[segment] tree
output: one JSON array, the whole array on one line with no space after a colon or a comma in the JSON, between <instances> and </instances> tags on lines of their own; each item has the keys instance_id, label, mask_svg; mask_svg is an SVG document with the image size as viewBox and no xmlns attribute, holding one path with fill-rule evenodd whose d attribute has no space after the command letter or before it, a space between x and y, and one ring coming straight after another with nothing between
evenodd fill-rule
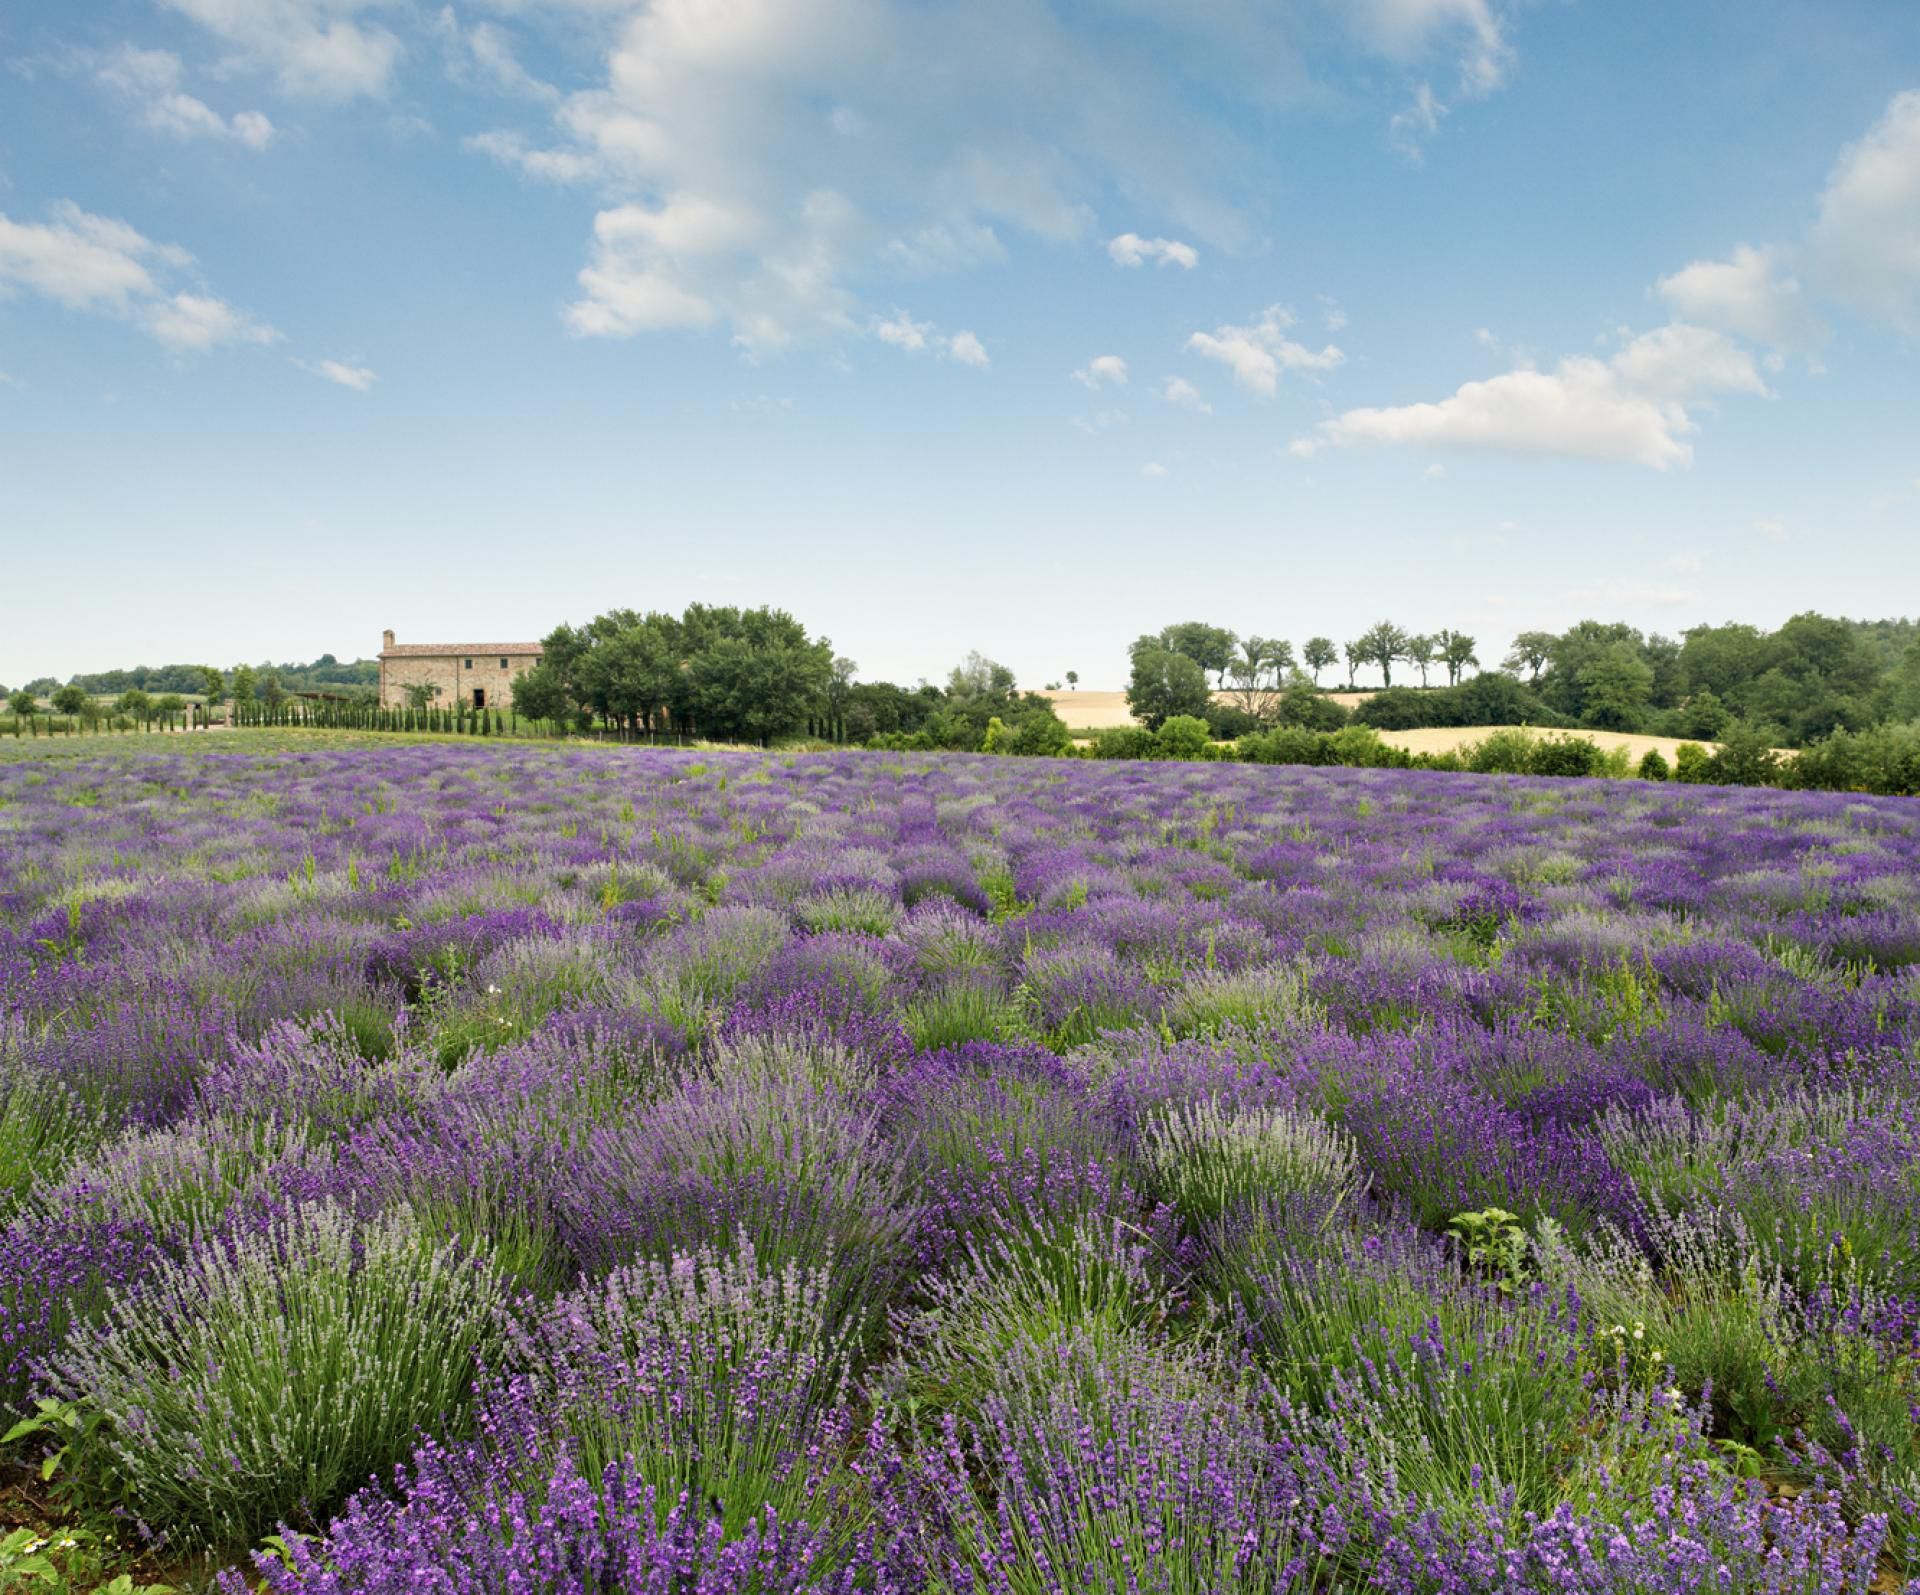
<instances>
[{"instance_id":1,"label":"tree","mask_svg":"<svg viewBox=\"0 0 1920 1595\"><path fill-rule=\"evenodd\" d=\"M1373 626L1358 639L1359 660L1377 665L1381 672L1384 686L1390 689L1392 665L1397 661L1410 658L1409 650L1412 640L1403 629L1389 621L1381 621Z\"/></svg>"},{"instance_id":2,"label":"tree","mask_svg":"<svg viewBox=\"0 0 1920 1595\"><path fill-rule=\"evenodd\" d=\"M1444 629L1436 634L1435 640L1439 648L1441 659L1447 669L1449 686L1457 685L1464 669L1471 665L1478 669L1479 661L1475 652L1476 640L1465 633Z\"/></svg>"},{"instance_id":3,"label":"tree","mask_svg":"<svg viewBox=\"0 0 1920 1595\"><path fill-rule=\"evenodd\" d=\"M1426 634L1416 634L1408 637L1406 645L1405 659L1419 670L1422 688L1429 686L1428 673L1435 660L1439 645L1434 637Z\"/></svg>"},{"instance_id":4,"label":"tree","mask_svg":"<svg viewBox=\"0 0 1920 1595\"><path fill-rule=\"evenodd\" d=\"M14 690L8 700L9 706L14 716L23 717L36 713L38 705L35 696L25 688Z\"/></svg>"},{"instance_id":5,"label":"tree","mask_svg":"<svg viewBox=\"0 0 1920 1595\"><path fill-rule=\"evenodd\" d=\"M1318 687L1321 670L1332 667L1339 662L1339 650L1331 639L1322 636L1308 638L1302 649L1302 657L1306 666L1311 673L1314 686Z\"/></svg>"},{"instance_id":6,"label":"tree","mask_svg":"<svg viewBox=\"0 0 1920 1595\"><path fill-rule=\"evenodd\" d=\"M209 710L224 701L226 690L224 678L221 671L214 667L206 666L201 668L201 688Z\"/></svg>"},{"instance_id":7,"label":"tree","mask_svg":"<svg viewBox=\"0 0 1920 1595\"><path fill-rule=\"evenodd\" d=\"M118 698L115 705L116 712L132 720L146 721L154 711L153 701L145 691L135 687L126 690Z\"/></svg>"},{"instance_id":8,"label":"tree","mask_svg":"<svg viewBox=\"0 0 1920 1595\"><path fill-rule=\"evenodd\" d=\"M1065 680L1069 690L1077 690L1079 678L1077 671L1069 670L1065 674Z\"/></svg>"},{"instance_id":9,"label":"tree","mask_svg":"<svg viewBox=\"0 0 1920 1595\"><path fill-rule=\"evenodd\" d=\"M180 694L166 693L158 697L153 704L153 712L168 719L183 713L186 707L186 700Z\"/></svg>"},{"instance_id":10,"label":"tree","mask_svg":"<svg viewBox=\"0 0 1920 1595\"><path fill-rule=\"evenodd\" d=\"M288 695L280 679L278 672L270 669L266 672L260 693L261 700L270 711L276 711L284 704Z\"/></svg>"},{"instance_id":11,"label":"tree","mask_svg":"<svg viewBox=\"0 0 1920 1595\"><path fill-rule=\"evenodd\" d=\"M89 707L91 701L87 693L77 685L70 683L60 687L52 694L51 705L56 712L70 716L77 715Z\"/></svg>"},{"instance_id":12,"label":"tree","mask_svg":"<svg viewBox=\"0 0 1920 1595\"><path fill-rule=\"evenodd\" d=\"M1654 683L1654 672L1631 644L1617 641L1582 667L1579 675L1584 725L1602 729L1632 731L1641 728Z\"/></svg>"},{"instance_id":13,"label":"tree","mask_svg":"<svg viewBox=\"0 0 1920 1595\"><path fill-rule=\"evenodd\" d=\"M1026 756L1058 756L1071 752L1073 743L1070 730L1057 714L1047 711L1032 711L1024 714L1013 728L1003 750L1015 755Z\"/></svg>"},{"instance_id":14,"label":"tree","mask_svg":"<svg viewBox=\"0 0 1920 1595\"><path fill-rule=\"evenodd\" d=\"M234 669L231 680L231 691L233 702L237 707L251 704L255 698L255 675L252 667L242 664Z\"/></svg>"},{"instance_id":15,"label":"tree","mask_svg":"<svg viewBox=\"0 0 1920 1595\"><path fill-rule=\"evenodd\" d=\"M1203 667L1190 656L1167 648L1159 637L1141 636L1130 649L1132 669L1126 696L1131 713L1150 730L1157 730L1168 719L1179 714L1202 718L1211 699Z\"/></svg>"},{"instance_id":16,"label":"tree","mask_svg":"<svg viewBox=\"0 0 1920 1595\"><path fill-rule=\"evenodd\" d=\"M1543 670L1552 658L1558 639L1554 634L1541 631L1528 631L1517 635L1504 662L1504 668L1517 672L1524 669L1528 672L1528 685L1537 687Z\"/></svg>"},{"instance_id":17,"label":"tree","mask_svg":"<svg viewBox=\"0 0 1920 1595\"><path fill-rule=\"evenodd\" d=\"M1343 647L1343 653L1347 669L1347 690L1351 691L1355 690L1358 667L1368 659L1366 642L1363 638L1349 640Z\"/></svg>"},{"instance_id":18,"label":"tree","mask_svg":"<svg viewBox=\"0 0 1920 1595\"><path fill-rule=\"evenodd\" d=\"M694 720L703 736L724 740L766 742L802 729L811 711L823 699L832 670L833 651L828 639L810 639L801 624L785 611L764 607L751 610L690 606L682 622L689 640L701 643L688 653L685 668Z\"/></svg>"},{"instance_id":19,"label":"tree","mask_svg":"<svg viewBox=\"0 0 1920 1595\"><path fill-rule=\"evenodd\" d=\"M416 712L425 711L441 693L441 687L436 683L421 682L408 684L402 688L410 709ZM534 718L546 718L524 708L525 684L532 672L516 681L514 688L516 707L522 712L529 713Z\"/></svg>"},{"instance_id":20,"label":"tree","mask_svg":"<svg viewBox=\"0 0 1920 1595\"><path fill-rule=\"evenodd\" d=\"M1233 661L1237 638L1230 630L1200 622L1188 622L1167 626L1160 634L1159 640L1163 647L1191 659L1223 684L1225 673Z\"/></svg>"}]
</instances>

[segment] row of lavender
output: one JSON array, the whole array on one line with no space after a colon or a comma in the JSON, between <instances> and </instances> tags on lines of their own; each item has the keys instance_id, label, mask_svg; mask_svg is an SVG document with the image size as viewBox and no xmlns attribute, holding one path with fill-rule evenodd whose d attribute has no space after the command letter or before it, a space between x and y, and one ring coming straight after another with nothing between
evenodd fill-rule
<instances>
[{"instance_id":1,"label":"row of lavender","mask_svg":"<svg viewBox=\"0 0 1920 1595\"><path fill-rule=\"evenodd\" d=\"M1920 1563L1920 811L1898 800L1366 771L414 746L274 755L157 752L0 766L0 1398L38 1419L19 1450L52 1450L74 1503L288 1590L1868 1590Z\"/></svg>"}]
</instances>

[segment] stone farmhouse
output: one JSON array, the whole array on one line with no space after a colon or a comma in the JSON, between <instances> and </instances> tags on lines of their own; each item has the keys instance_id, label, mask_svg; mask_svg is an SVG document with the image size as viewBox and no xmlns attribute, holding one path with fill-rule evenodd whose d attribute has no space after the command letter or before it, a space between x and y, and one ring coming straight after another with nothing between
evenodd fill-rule
<instances>
[{"instance_id":1,"label":"stone farmhouse","mask_svg":"<svg viewBox=\"0 0 1920 1595\"><path fill-rule=\"evenodd\" d=\"M514 681L539 662L544 652L540 643L446 643L396 644L394 631L386 629L378 658L380 667L379 700L382 707L407 707L409 688L421 686L438 689L429 702L431 707L450 709L460 705L472 708L507 709L512 705Z\"/></svg>"}]
</instances>

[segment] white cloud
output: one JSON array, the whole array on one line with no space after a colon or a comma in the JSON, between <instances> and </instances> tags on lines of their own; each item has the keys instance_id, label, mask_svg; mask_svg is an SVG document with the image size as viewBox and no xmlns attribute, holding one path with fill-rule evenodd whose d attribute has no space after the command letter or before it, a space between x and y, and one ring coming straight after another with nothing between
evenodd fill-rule
<instances>
[{"instance_id":1,"label":"white cloud","mask_svg":"<svg viewBox=\"0 0 1920 1595\"><path fill-rule=\"evenodd\" d=\"M376 9L380 0L162 0L166 4L200 24L233 49L240 63L274 72L281 90L290 94L340 100L386 94L403 49L399 39L383 25L361 20L361 13Z\"/></svg>"},{"instance_id":2,"label":"white cloud","mask_svg":"<svg viewBox=\"0 0 1920 1595\"><path fill-rule=\"evenodd\" d=\"M1416 89L1411 103L1392 117L1389 123L1389 139L1395 148L1417 163L1424 159L1424 141L1437 134L1441 121L1448 113L1448 107L1435 96L1429 84L1421 83Z\"/></svg>"},{"instance_id":3,"label":"white cloud","mask_svg":"<svg viewBox=\"0 0 1920 1595\"><path fill-rule=\"evenodd\" d=\"M1843 151L1828 179L1807 244L1807 272L1825 296L1909 332L1920 332L1920 89L1896 94L1881 118L1860 141Z\"/></svg>"},{"instance_id":4,"label":"white cloud","mask_svg":"<svg viewBox=\"0 0 1920 1595\"><path fill-rule=\"evenodd\" d=\"M1323 308L1323 323L1326 331L1331 334L1336 334L1348 327L1349 317L1337 301L1329 296L1322 294L1317 297Z\"/></svg>"},{"instance_id":5,"label":"white cloud","mask_svg":"<svg viewBox=\"0 0 1920 1595\"><path fill-rule=\"evenodd\" d=\"M1484 95L1501 86L1515 53L1503 33L1501 22L1489 0L1351 0L1345 12L1353 29L1388 56L1408 60L1448 42L1458 42L1458 91L1469 98Z\"/></svg>"},{"instance_id":6,"label":"white cloud","mask_svg":"<svg viewBox=\"0 0 1920 1595\"><path fill-rule=\"evenodd\" d=\"M236 343L270 344L278 340L281 334L218 298L181 291L145 307L139 319L147 332L172 350L197 352Z\"/></svg>"},{"instance_id":7,"label":"white cloud","mask_svg":"<svg viewBox=\"0 0 1920 1595\"><path fill-rule=\"evenodd\" d=\"M944 357L956 363L978 368L987 368L990 363L988 355L982 343L972 331L961 330L946 338L944 344Z\"/></svg>"},{"instance_id":8,"label":"white cloud","mask_svg":"<svg viewBox=\"0 0 1920 1595\"><path fill-rule=\"evenodd\" d=\"M1608 363L1585 355L1564 359L1550 372L1519 368L1487 380L1466 383L1445 400L1392 407L1350 409L1288 445L1292 453L1306 458L1325 446L1349 446L1365 442L1483 447L1632 462L1663 470L1691 463L1689 435L1698 429L1687 408L1719 392L1767 393L1751 355L1714 330L1675 324L1635 338Z\"/></svg>"},{"instance_id":9,"label":"white cloud","mask_svg":"<svg viewBox=\"0 0 1920 1595\"><path fill-rule=\"evenodd\" d=\"M1212 414L1212 407L1193 384L1185 379L1170 375L1164 380L1161 390L1161 397L1168 403L1205 415Z\"/></svg>"},{"instance_id":10,"label":"white cloud","mask_svg":"<svg viewBox=\"0 0 1920 1595\"><path fill-rule=\"evenodd\" d=\"M446 46L448 73L457 83L482 85L514 97L551 102L560 98L558 89L530 74L519 60L511 35L498 25L486 20L463 29L451 5L442 7L434 24Z\"/></svg>"},{"instance_id":11,"label":"white cloud","mask_svg":"<svg viewBox=\"0 0 1920 1595\"><path fill-rule=\"evenodd\" d=\"M1239 386L1269 397L1276 392L1279 375L1286 371L1319 372L1334 369L1346 359L1342 351L1331 343L1316 353L1285 335L1296 319L1290 311L1278 305L1268 307L1256 322L1246 326L1222 325L1210 334L1196 331L1184 347L1228 366Z\"/></svg>"},{"instance_id":12,"label":"white cloud","mask_svg":"<svg viewBox=\"0 0 1920 1595\"><path fill-rule=\"evenodd\" d=\"M883 342L910 352L920 351L927 346L927 335L934 330L932 322L917 322L905 310L896 310L892 318L878 322L874 328L875 335Z\"/></svg>"},{"instance_id":13,"label":"white cloud","mask_svg":"<svg viewBox=\"0 0 1920 1595\"><path fill-rule=\"evenodd\" d=\"M1091 416L1074 416L1069 418L1069 423L1077 429L1091 436L1112 428L1128 424L1131 418L1126 412L1113 407L1094 412Z\"/></svg>"},{"instance_id":14,"label":"white cloud","mask_svg":"<svg viewBox=\"0 0 1920 1595\"><path fill-rule=\"evenodd\" d=\"M182 88L183 64L178 56L163 50L142 50L128 44L109 54L97 71L99 81L137 107L146 125L181 140L210 137L231 139L255 150L264 149L275 135L272 122L259 111L242 111L227 119Z\"/></svg>"},{"instance_id":15,"label":"white cloud","mask_svg":"<svg viewBox=\"0 0 1920 1595\"><path fill-rule=\"evenodd\" d=\"M1781 520L1768 518L1756 520L1753 524L1755 529L1769 544L1780 545L1786 543L1791 535L1785 524Z\"/></svg>"},{"instance_id":16,"label":"white cloud","mask_svg":"<svg viewBox=\"0 0 1920 1595\"><path fill-rule=\"evenodd\" d=\"M553 148L531 148L522 133L506 130L491 130L464 138L462 147L487 155L505 165L517 167L531 176L564 184L582 183L591 179L597 174L597 165L592 158L576 150Z\"/></svg>"},{"instance_id":17,"label":"white cloud","mask_svg":"<svg viewBox=\"0 0 1920 1595\"><path fill-rule=\"evenodd\" d=\"M1444 479L1447 474L1446 467L1438 462L1427 466L1422 474L1424 478L1432 480Z\"/></svg>"},{"instance_id":18,"label":"white cloud","mask_svg":"<svg viewBox=\"0 0 1920 1595\"><path fill-rule=\"evenodd\" d=\"M1103 355L1092 358L1087 365L1072 372L1071 379L1096 392L1102 385L1123 386L1128 383L1128 367L1125 359L1117 355Z\"/></svg>"},{"instance_id":19,"label":"white cloud","mask_svg":"<svg viewBox=\"0 0 1920 1595\"><path fill-rule=\"evenodd\" d=\"M295 361L301 368L324 379L357 392L369 392L378 380L377 373L369 367L328 359L314 363Z\"/></svg>"},{"instance_id":20,"label":"white cloud","mask_svg":"<svg viewBox=\"0 0 1920 1595\"><path fill-rule=\"evenodd\" d=\"M1194 247L1181 241L1158 237L1149 239L1128 231L1111 239L1107 246L1108 254L1117 265L1130 268L1138 267L1150 260L1161 266L1172 264L1190 270L1198 263L1198 253Z\"/></svg>"},{"instance_id":21,"label":"white cloud","mask_svg":"<svg viewBox=\"0 0 1920 1595\"><path fill-rule=\"evenodd\" d=\"M1151 479L1162 478L1168 474L1167 469L1164 465L1156 461L1151 461L1142 465L1141 472L1143 476Z\"/></svg>"},{"instance_id":22,"label":"white cloud","mask_svg":"<svg viewBox=\"0 0 1920 1595\"><path fill-rule=\"evenodd\" d=\"M37 293L69 308L104 314L137 326L168 347L185 352L227 344L275 342L279 333L215 296L176 286L170 279L191 267L192 257L179 247L154 242L124 222L94 215L69 202L58 203L48 223L21 223L0 212L0 295L17 288Z\"/></svg>"},{"instance_id":23,"label":"white cloud","mask_svg":"<svg viewBox=\"0 0 1920 1595\"><path fill-rule=\"evenodd\" d=\"M1256 244L1259 230L1242 206L1262 154L1252 116L1327 98L1306 58L1322 50L1349 94L1356 58L1368 68L1366 93L1398 96L1437 51L1460 57L1463 79L1489 86L1507 47L1487 0L1363 0L1360 19L1330 29L1325 7L1243 3L1158 7L1131 0L1088 13L1046 5L903 5L891 0L592 0L606 65L600 81L556 101L550 130L497 128L468 147L546 179L595 184L607 208L696 197L753 222L727 251L684 251L672 241L610 248L595 228L582 297L566 314L574 329L615 336L699 322L722 326L749 352L862 332L900 296L899 277L977 269L1004 261L1013 233L1062 245L1101 240L1118 263L1192 269L1204 249L1236 250ZM270 10L372 28L378 0L168 0L195 10ZM545 0L492 0L495 14L538 15ZM504 26L495 78L520 83ZM1137 231L1100 227L1118 193Z\"/></svg>"},{"instance_id":24,"label":"white cloud","mask_svg":"<svg viewBox=\"0 0 1920 1595\"><path fill-rule=\"evenodd\" d=\"M1779 250L1740 244L1726 260L1699 259L1655 282L1654 290L1682 320L1730 332L1778 348L1805 347L1818 340L1819 331L1801 295L1800 283L1786 270Z\"/></svg>"}]
</instances>

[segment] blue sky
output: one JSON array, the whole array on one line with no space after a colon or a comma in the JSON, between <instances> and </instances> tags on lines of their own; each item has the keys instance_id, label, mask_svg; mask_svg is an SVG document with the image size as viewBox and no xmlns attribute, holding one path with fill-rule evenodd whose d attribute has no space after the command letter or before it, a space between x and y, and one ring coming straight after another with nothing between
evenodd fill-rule
<instances>
[{"instance_id":1,"label":"blue sky","mask_svg":"<svg viewBox=\"0 0 1920 1595\"><path fill-rule=\"evenodd\" d=\"M1075 668L1087 686L1120 686L1132 636L1189 617L1268 635L1350 637L1376 618L1473 632L1491 664L1514 632L1595 615L1672 633L1696 621L1912 611L1920 575L1920 20L1909 0L1529 0L1087 0L1079 5L935 0L16 0L0 12L0 541L8 572L0 682L138 662L372 653L385 626L412 640L518 640L608 607L770 602L789 608L875 677L936 678L977 647L1037 685Z\"/></svg>"}]
</instances>

